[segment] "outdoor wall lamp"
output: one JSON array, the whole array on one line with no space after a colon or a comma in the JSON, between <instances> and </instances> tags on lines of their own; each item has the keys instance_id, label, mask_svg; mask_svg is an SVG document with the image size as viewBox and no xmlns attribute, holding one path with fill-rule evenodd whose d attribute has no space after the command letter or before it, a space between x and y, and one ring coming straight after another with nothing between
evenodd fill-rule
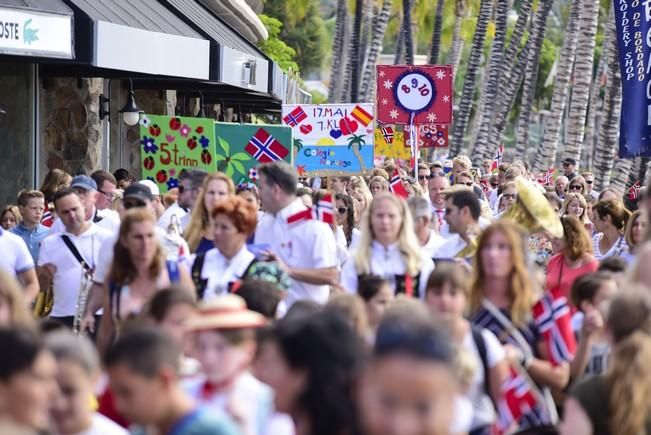
<instances>
[{"instance_id":1,"label":"outdoor wall lamp","mask_svg":"<svg viewBox=\"0 0 651 435\"><path fill-rule=\"evenodd\" d=\"M118 113L122 113L122 118L125 124L131 126L136 125L139 121L139 116L142 111L136 104L135 99L133 88L133 84L131 79L129 79L129 89L128 94L127 101L125 105Z\"/></svg>"},{"instance_id":2,"label":"outdoor wall lamp","mask_svg":"<svg viewBox=\"0 0 651 435\"><path fill-rule=\"evenodd\" d=\"M100 121L109 116L110 116L110 98L105 96L104 94L100 94L99 99L99 115Z\"/></svg>"},{"instance_id":3,"label":"outdoor wall lamp","mask_svg":"<svg viewBox=\"0 0 651 435\"><path fill-rule=\"evenodd\" d=\"M202 92L200 91L198 91L200 98L199 103L200 107L199 110L195 116L195 117L200 118L205 118L204 103L204 97Z\"/></svg>"}]
</instances>

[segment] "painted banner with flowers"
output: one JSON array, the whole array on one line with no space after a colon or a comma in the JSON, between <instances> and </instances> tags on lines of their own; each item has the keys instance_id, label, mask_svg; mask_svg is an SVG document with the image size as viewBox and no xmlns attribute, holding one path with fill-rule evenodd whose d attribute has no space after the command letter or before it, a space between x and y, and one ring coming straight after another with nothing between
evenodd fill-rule
<instances>
[{"instance_id":1,"label":"painted banner with flowers","mask_svg":"<svg viewBox=\"0 0 651 435\"><path fill-rule=\"evenodd\" d=\"M215 157L215 140L214 121L210 119L187 117L175 117L145 114L141 116L139 132L140 136L141 163L142 177L156 182L162 192L166 192L170 189L178 187L178 178L181 171L193 168L199 168L213 173L217 168L217 163Z\"/></svg>"},{"instance_id":2,"label":"painted banner with flowers","mask_svg":"<svg viewBox=\"0 0 651 435\"><path fill-rule=\"evenodd\" d=\"M353 104L297 105L282 105L282 122L292 128L296 155L294 163L301 176L353 175L367 173L373 170L374 142L374 125L373 104Z\"/></svg>"},{"instance_id":3,"label":"painted banner with flowers","mask_svg":"<svg viewBox=\"0 0 651 435\"><path fill-rule=\"evenodd\" d=\"M294 151L291 127L278 125L244 124L215 122L214 126L216 142L215 160L217 165L217 170L225 173L232 178L235 184L254 182L258 179L256 167L261 164L278 160L283 160L292 166L294 159Z\"/></svg>"}]
</instances>

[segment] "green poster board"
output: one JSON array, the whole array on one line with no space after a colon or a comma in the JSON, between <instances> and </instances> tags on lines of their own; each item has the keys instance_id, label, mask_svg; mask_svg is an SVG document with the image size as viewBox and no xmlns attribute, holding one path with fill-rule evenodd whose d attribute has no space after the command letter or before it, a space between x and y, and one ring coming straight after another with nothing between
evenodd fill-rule
<instances>
[{"instance_id":1,"label":"green poster board","mask_svg":"<svg viewBox=\"0 0 651 435\"><path fill-rule=\"evenodd\" d=\"M215 122L216 150L215 159L217 166L217 170L222 171L232 178L235 183L252 182L258 178L255 169L260 164L277 160L283 160L292 165L294 160L294 151L291 128L287 126L275 125L247 124L221 123Z\"/></svg>"},{"instance_id":2,"label":"green poster board","mask_svg":"<svg viewBox=\"0 0 651 435\"><path fill-rule=\"evenodd\" d=\"M183 169L198 168L211 172L217 171L217 163L215 157L215 138L214 121L210 119L187 117L175 117L145 114L141 116L140 125L140 133L141 165L143 178L152 180L157 183L162 193L178 186L178 176Z\"/></svg>"}]
</instances>

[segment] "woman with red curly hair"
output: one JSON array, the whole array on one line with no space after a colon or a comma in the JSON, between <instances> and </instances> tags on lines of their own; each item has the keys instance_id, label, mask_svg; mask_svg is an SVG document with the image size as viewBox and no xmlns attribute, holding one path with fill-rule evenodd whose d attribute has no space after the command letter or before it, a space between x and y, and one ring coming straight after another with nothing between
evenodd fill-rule
<instances>
[{"instance_id":1,"label":"woman with red curly hair","mask_svg":"<svg viewBox=\"0 0 651 435\"><path fill-rule=\"evenodd\" d=\"M239 196L231 195L218 202L210 211L211 227L211 236L215 247L203 253L198 253L192 266L192 276L197 292L198 300L206 300L231 291L234 283L242 278L255 262L255 255L247 249L246 241L255 230L257 223L257 211L254 205Z\"/></svg>"}]
</instances>

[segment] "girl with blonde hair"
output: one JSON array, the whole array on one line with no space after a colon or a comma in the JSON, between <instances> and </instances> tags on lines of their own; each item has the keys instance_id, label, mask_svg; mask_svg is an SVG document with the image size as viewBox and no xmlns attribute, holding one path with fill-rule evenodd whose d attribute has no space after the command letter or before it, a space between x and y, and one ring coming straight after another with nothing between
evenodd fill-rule
<instances>
[{"instance_id":1,"label":"girl with blonde hair","mask_svg":"<svg viewBox=\"0 0 651 435\"><path fill-rule=\"evenodd\" d=\"M629 264L631 264L636 257L638 249L644 241L648 225L648 217L646 212L638 209L630 217L625 228L624 237L629 249L621 255Z\"/></svg>"},{"instance_id":2,"label":"girl with blonde hair","mask_svg":"<svg viewBox=\"0 0 651 435\"><path fill-rule=\"evenodd\" d=\"M184 229L183 234L192 253L199 253L208 251L214 247L211 234L210 215L213 207L222 199L230 195L235 195L235 186L231 178L225 174L220 172L216 172L205 177L202 187L201 187L194 207L191 213L191 217L188 226Z\"/></svg>"},{"instance_id":3,"label":"girl with blonde hair","mask_svg":"<svg viewBox=\"0 0 651 435\"><path fill-rule=\"evenodd\" d=\"M341 285L350 292L357 293L359 276L373 274L379 275L388 281L396 294L401 293L417 297L423 297L427 279L434 266L432 260L422 253L413 226L411 214L403 199L391 194L383 193L376 195L362 221L360 241L354 253L343 266L341 277Z\"/></svg>"},{"instance_id":4,"label":"girl with blonde hair","mask_svg":"<svg viewBox=\"0 0 651 435\"><path fill-rule=\"evenodd\" d=\"M591 234L592 228L592 224L588 217L588 205L584 196L579 193L570 192L566 194L563 204L560 211L560 216L571 215L576 216Z\"/></svg>"},{"instance_id":5,"label":"girl with blonde hair","mask_svg":"<svg viewBox=\"0 0 651 435\"><path fill-rule=\"evenodd\" d=\"M534 305L540 295L536 294L532 285L533 279L526 261L526 233L514 222L507 220L500 220L487 227L479 238L478 245L474 261L473 281L470 300L471 322L479 327L488 329L495 334L503 345L510 365L520 372L533 394L540 398L538 407L523 415L517 424L520 430L556 424L557 417L554 403L547 387L562 390L569 382L569 361L550 361L541 329L534 320L533 311Z\"/></svg>"}]
</instances>

